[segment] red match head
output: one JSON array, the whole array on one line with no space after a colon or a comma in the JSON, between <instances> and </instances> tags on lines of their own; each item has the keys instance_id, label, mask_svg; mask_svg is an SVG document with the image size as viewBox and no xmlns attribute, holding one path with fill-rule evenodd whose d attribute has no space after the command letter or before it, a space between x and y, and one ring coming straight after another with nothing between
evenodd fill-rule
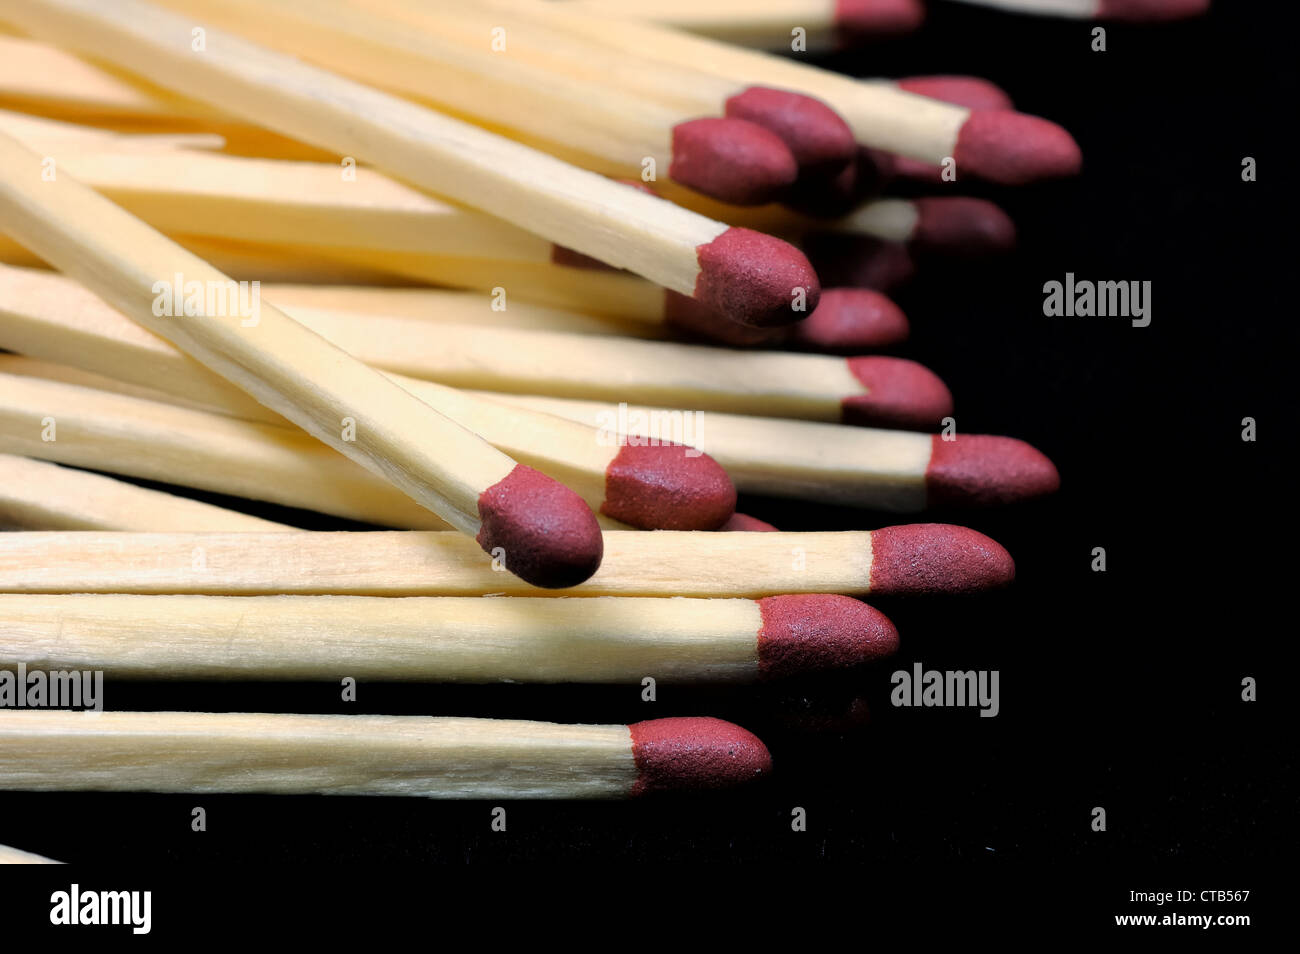
<instances>
[{"instance_id":1,"label":"red match head","mask_svg":"<svg viewBox=\"0 0 1300 954\"><path fill-rule=\"evenodd\" d=\"M900 308L884 294L870 289L848 288L823 289L819 305L807 318L790 329L790 346L825 353L853 353L889 348L907 339L910 330L908 320Z\"/></svg>"},{"instance_id":2,"label":"red match head","mask_svg":"<svg viewBox=\"0 0 1300 954\"><path fill-rule=\"evenodd\" d=\"M663 791L684 790L695 791L730 787L756 780L771 773L772 765L770 754L761 741L752 734L736 725L714 718L662 718L629 725L633 754L638 776L630 794L639 795Z\"/></svg>"},{"instance_id":3,"label":"red match head","mask_svg":"<svg viewBox=\"0 0 1300 954\"><path fill-rule=\"evenodd\" d=\"M786 144L800 169L820 175L830 174L844 167L856 155L857 147L852 131L840 115L824 103L807 95L779 89L755 86L746 89L726 101L725 110L728 117L745 120L759 125L772 132Z\"/></svg>"},{"instance_id":4,"label":"red match head","mask_svg":"<svg viewBox=\"0 0 1300 954\"><path fill-rule=\"evenodd\" d=\"M978 77L947 75L905 77L896 81L896 85L903 90L975 110L1012 110L1014 105L1009 95L996 84Z\"/></svg>"},{"instance_id":5,"label":"red match head","mask_svg":"<svg viewBox=\"0 0 1300 954\"><path fill-rule=\"evenodd\" d=\"M517 465L506 477L482 493L477 503L481 527L476 539L487 553L500 549L506 570L533 585L548 588L569 587L585 581L598 569L603 555L603 539L599 525L585 502L568 487L525 465Z\"/></svg>"},{"instance_id":6,"label":"red match head","mask_svg":"<svg viewBox=\"0 0 1300 954\"><path fill-rule=\"evenodd\" d=\"M674 181L718 200L738 205L754 205L770 201L794 183L798 173L798 165L788 146L774 133L755 123L729 118L703 118L677 124L672 130L672 159L668 173Z\"/></svg>"},{"instance_id":7,"label":"red match head","mask_svg":"<svg viewBox=\"0 0 1300 954\"><path fill-rule=\"evenodd\" d=\"M885 616L866 604L846 596L816 594L775 596L758 600L763 621L758 636L759 671L766 678L824 670L852 668L893 654L898 648L898 631Z\"/></svg>"},{"instance_id":8,"label":"red match head","mask_svg":"<svg viewBox=\"0 0 1300 954\"><path fill-rule=\"evenodd\" d=\"M982 199L966 197L930 197L914 200L918 216L911 241L914 246L927 250L976 256L985 254L1006 252L1014 248L1016 240L1015 225L1007 214L994 203Z\"/></svg>"},{"instance_id":9,"label":"red match head","mask_svg":"<svg viewBox=\"0 0 1300 954\"><path fill-rule=\"evenodd\" d=\"M1007 437L958 434L954 440L944 440L940 434L933 437L930 462L926 472L927 502L932 506L954 505L997 506L1054 493L1060 487L1059 473L1051 460L1026 442Z\"/></svg>"},{"instance_id":10,"label":"red match head","mask_svg":"<svg viewBox=\"0 0 1300 954\"><path fill-rule=\"evenodd\" d=\"M736 512L717 530L725 532L778 532L778 527L749 515Z\"/></svg>"},{"instance_id":11,"label":"red match head","mask_svg":"<svg viewBox=\"0 0 1300 954\"><path fill-rule=\"evenodd\" d=\"M924 20L925 9L920 0L836 0L834 22L837 28L849 34L893 34L910 32L918 28Z\"/></svg>"},{"instance_id":12,"label":"red match head","mask_svg":"<svg viewBox=\"0 0 1300 954\"><path fill-rule=\"evenodd\" d=\"M988 537L968 528L943 524L911 524L882 528L871 533L872 554L870 576L870 592L887 595L948 594L975 592L1007 585L1015 578L1014 562L1005 549Z\"/></svg>"},{"instance_id":13,"label":"red match head","mask_svg":"<svg viewBox=\"0 0 1300 954\"><path fill-rule=\"evenodd\" d=\"M869 393L846 397L842 403L842 423L865 426L932 431L939 429L943 418L949 416L953 409L952 395L946 385L932 371L913 361L883 356L860 356L846 359L850 371L862 384Z\"/></svg>"},{"instance_id":14,"label":"red match head","mask_svg":"<svg viewBox=\"0 0 1300 954\"><path fill-rule=\"evenodd\" d=\"M736 502L736 490L725 470L708 455L679 444L660 443L652 446L624 445L606 470L606 490L601 512L607 516L642 529L687 530L712 530L718 528L733 514Z\"/></svg>"},{"instance_id":15,"label":"red match head","mask_svg":"<svg viewBox=\"0 0 1300 954\"><path fill-rule=\"evenodd\" d=\"M709 242L697 247L697 258L700 269L693 295L696 301L731 320L756 327L771 327L793 323L818 306L820 285L816 274L804 255L788 243L767 234L733 226ZM806 312L794 311L794 304L801 299Z\"/></svg>"},{"instance_id":16,"label":"red match head","mask_svg":"<svg viewBox=\"0 0 1300 954\"><path fill-rule=\"evenodd\" d=\"M1077 143L1061 126L1040 118L1008 110L976 110L971 113L961 128L954 152L958 176L966 174L1004 185L1019 185L1044 179L1067 177L1078 174L1082 165L1082 157Z\"/></svg>"}]
</instances>

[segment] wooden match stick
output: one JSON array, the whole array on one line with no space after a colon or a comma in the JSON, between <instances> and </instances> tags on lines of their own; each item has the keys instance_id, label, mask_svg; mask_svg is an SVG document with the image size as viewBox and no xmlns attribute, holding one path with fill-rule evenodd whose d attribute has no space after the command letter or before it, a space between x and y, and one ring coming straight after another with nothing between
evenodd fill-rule
<instances>
[{"instance_id":1,"label":"wooden match stick","mask_svg":"<svg viewBox=\"0 0 1300 954\"><path fill-rule=\"evenodd\" d=\"M987 435L931 434L709 412L693 414L680 410L509 394L491 394L484 397L649 439L682 420L691 421L691 442L723 466L741 492L900 512L917 512L935 506L1000 506L1054 493L1059 487L1059 475L1051 460L1027 443L1013 438Z\"/></svg>"},{"instance_id":2,"label":"wooden match stick","mask_svg":"<svg viewBox=\"0 0 1300 954\"><path fill-rule=\"evenodd\" d=\"M713 74L731 81L736 92L760 83L795 91L823 101L845 119L860 144L938 165L946 158L955 159L959 177L969 175L1005 184L1019 184L1039 179L1076 174L1082 162L1078 146L1066 131L1051 122L1011 111L973 111L877 83L866 83L787 58L750 50L637 20L604 16L580 2L548 3L535 0L479 0L477 7L494 11L500 17L515 17L587 40L593 49L668 63ZM571 67L581 70L583 65L575 60Z\"/></svg>"},{"instance_id":3,"label":"wooden match stick","mask_svg":"<svg viewBox=\"0 0 1300 954\"><path fill-rule=\"evenodd\" d=\"M171 150L213 150L222 148L227 144L223 136L209 133L127 133L0 109L0 131L24 142L38 151L55 150L109 150L116 155L149 153L152 158Z\"/></svg>"},{"instance_id":4,"label":"wooden match stick","mask_svg":"<svg viewBox=\"0 0 1300 954\"><path fill-rule=\"evenodd\" d=\"M0 668L104 670L113 678L218 679L354 679L485 682L638 682L645 676L674 681L737 682L857 666L894 653L898 634L885 616L855 599L833 595L774 596L763 599L666 599L607 597L576 601L540 598L291 596L10 595L0 595Z\"/></svg>"},{"instance_id":5,"label":"wooden match stick","mask_svg":"<svg viewBox=\"0 0 1300 954\"><path fill-rule=\"evenodd\" d=\"M543 412L514 409L430 382L392 376L404 390L517 459L563 481L595 511L619 523L644 529L715 529L734 512L735 490L724 470L705 454L687 447L681 438L631 447L611 433ZM176 399L197 411L212 410L245 420L284 426L284 420L75 284L34 273L0 269L0 315L0 345L39 358L61 357L84 370L136 386L124 392L149 403L133 408L148 421L169 423L137 436L134 443L144 459L156 459L181 438L200 443L203 421L194 415L170 415L156 403ZM265 468L268 481L285 450L302 446L315 461L332 456L324 449L305 444L283 428L223 428L216 432L243 448L244 467L250 472ZM79 396L47 387L48 399L68 408L68 420L94 434L123 425L133 405L117 403L80 407ZM5 405L16 417L5 430L31 447L40 431L30 413L22 418L23 396L17 382L7 378ZM104 388L107 382L78 380L47 367L24 368L22 360L0 355L0 371L58 379L74 385ZM439 327L411 319L368 318L347 324L360 338L384 333L381 325L404 322L436 333ZM395 515L415 522L394 525L428 529L429 521L403 502L398 510L384 509L369 517L342 514L389 524ZM132 466L134 461L103 444L102 453L69 462L100 468ZM167 474L134 474L185 483L174 467L161 463ZM247 494L249 485L239 482L220 491ZM372 479L383 502L396 497ZM232 470L217 463L210 473L215 477ZM290 483L279 492L298 495L297 483ZM33 403L28 408L50 414L49 408ZM32 451L43 458L55 450ZM313 485L333 483L328 476ZM329 495L332 507L341 498Z\"/></svg>"},{"instance_id":6,"label":"wooden match stick","mask_svg":"<svg viewBox=\"0 0 1300 954\"><path fill-rule=\"evenodd\" d=\"M63 863L41 856L23 851L4 845L0 845L0 864L61 864Z\"/></svg>"},{"instance_id":7,"label":"wooden match stick","mask_svg":"<svg viewBox=\"0 0 1300 954\"><path fill-rule=\"evenodd\" d=\"M803 28L809 46L822 46L856 36L907 33L919 27L926 11L920 0L767 0L759 5L749 0L656 0L653 5L641 7L631 0L584 0L583 7L606 15L638 18L711 37L724 42L766 49L790 49L793 27Z\"/></svg>"},{"instance_id":8,"label":"wooden match stick","mask_svg":"<svg viewBox=\"0 0 1300 954\"><path fill-rule=\"evenodd\" d=\"M994 8L1008 12L1079 19L1104 19L1140 22L1152 22L1181 19L1205 14L1209 7L1209 0L957 0L964 3Z\"/></svg>"},{"instance_id":9,"label":"wooden match stick","mask_svg":"<svg viewBox=\"0 0 1300 954\"><path fill-rule=\"evenodd\" d=\"M414 796L432 798L622 798L668 791L725 788L759 779L771 772L771 759L762 742L740 727L711 717L658 719L629 725L564 725L521 721L424 717L181 712L78 712L51 710L0 710L0 789L46 791L125 791Z\"/></svg>"},{"instance_id":10,"label":"wooden match stick","mask_svg":"<svg viewBox=\"0 0 1300 954\"><path fill-rule=\"evenodd\" d=\"M136 0L104 4L94 0L14 0L5 15L31 34L104 58L156 82L315 145L372 163L413 184L511 221L558 244L641 275L745 324L786 324L800 317L791 307L802 288L814 307L818 281L802 254L780 240L713 221L475 127L213 29L207 30L201 56L190 48L193 20Z\"/></svg>"},{"instance_id":11,"label":"wooden match stick","mask_svg":"<svg viewBox=\"0 0 1300 954\"><path fill-rule=\"evenodd\" d=\"M794 154L778 135L745 119L702 114L627 92L615 85L597 86L494 51L487 42L468 43L444 30L418 32L343 3L285 0L270 6L244 0L214 3L203 0L162 0L186 15L368 84L393 91L515 135L550 152L546 144L561 143L565 156L594 171L617 177L639 176L649 158L665 176L690 188L741 205L773 200L794 183L799 170ZM832 114L826 119L840 135L840 166L852 156L853 139L843 122Z\"/></svg>"},{"instance_id":12,"label":"wooden match stick","mask_svg":"<svg viewBox=\"0 0 1300 954\"><path fill-rule=\"evenodd\" d=\"M475 537L487 552L503 549L514 554L513 570L535 582L560 587L583 580L600 564L600 530L589 508L567 487L512 459L268 304L264 307L225 276L101 196L62 173L53 181L43 180L41 159L8 136L0 139L0 204L9 232L43 258L72 275L132 319L171 342L313 436L378 475L460 531ZM172 308L159 308L159 287L174 286ZM221 300L193 302L191 287L210 298L219 290Z\"/></svg>"},{"instance_id":13,"label":"wooden match stick","mask_svg":"<svg viewBox=\"0 0 1300 954\"><path fill-rule=\"evenodd\" d=\"M410 318L356 317L298 310L296 320L358 360L408 377L392 379L435 409L495 443L502 434L511 454L525 457L538 445L550 446L550 432L565 432L566 425L541 419L531 426L545 430L522 448L518 434L529 429L490 406L445 388L420 387L406 378L433 379L457 387L569 397L654 402L676 406L932 430L952 411L952 395L935 375L912 361L883 356L841 357L773 352L740 352L695 345L517 329L433 324ZM29 273L0 272L16 291L0 309L11 319L0 332L0 345L37 358L66 360L102 375L120 378L249 417L248 401L233 402L221 385L146 331L133 328L105 304ZM592 433L573 434L574 454L598 455L609 448L588 448Z\"/></svg>"},{"instance_id":14,"label":"wooden match stick","mask_svg":"<svg viewBox=\"0 0 1300 954\"><path fill-rule=\"evenodd\" d=\"M283 533L169 534L34 532L0 534L0 593L110 593L238 595L476 596L480 595L545 596L556 591L537 588L483 563L472 543L451 532L298 532ZM1013 560L999 544L968 528L941 524L911 524L871 531L746 533L606 531L606 558L597 574L565 595L580 596L759 597L807 593L878 595L973 592L1005 585L1015 577Z\"/></svg>"},{"instance_id":15,"label":"wooden match stick","mask_svg":"<svg viewBox=\"0 0 1300 954\"><path fill-rule=\"evenodd\" d=\"M285 525L198 501L130 484L106 476L0 453L0 527L48 530L102 530L155 532L178 531L228 531L293 529Z\"/></svg>"}]
</instances>

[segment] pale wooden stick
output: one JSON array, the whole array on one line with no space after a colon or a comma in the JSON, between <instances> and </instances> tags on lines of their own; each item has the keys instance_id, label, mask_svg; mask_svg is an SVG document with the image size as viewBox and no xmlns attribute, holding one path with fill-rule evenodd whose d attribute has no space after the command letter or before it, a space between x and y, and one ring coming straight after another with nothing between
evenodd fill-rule
<instances>
[{"instance_id":1,"label":"pale wooden stick","mask_svg":"<svg viewBox=\"0 0 1300 954\"><path fill-rule=\"evenodd\" d=\"M519 469L515 461L275 309L202 303L178 320L159 308L159 284L173 283L189 309L190 287L229 296L233 281L67 175L44 182L38 157L7 136L0 140L0 207L8 216L7 227L23 244L80 280L134 320L167 339L269 407L379 476L490 550L503 547L531 557L516 561L517 571L560 584L584 578L599 563L599 540L590 511L564 487L534 472ZM521 514L519 496L506 490L525 481L548 503ZM559 526L571 531L557 550Z\"/></svg>"},{"instance_id":2,"label":"pale wooden stick","mask_svg":"<svg viewBox=\"0 0 1300 954\"><path fill-rule=\"evenodd\" d=\"M152 157L169 150L219 150L226 145L225 138L217 134L172 132L158 133L128 133L75 123L66 122L0 109L0 131L22 141L37 151L98 150L111 150L116 155L149 153Z\"/></svg>"},{"instance_id":3,"label":"pale wooden stick","mask_svg":"<svg viewBox=\"0 0 1300 954\"><path fill-rule=\"evenodd\" d=\"M36 460L0 453L0 527L43 530L192 531L292 530L283 524L198 501L134 485L97 474L75 470Z\"/></svg>"},{"instance_id":4,"label":"pale wooden stick","mask_svg":"<svg viewBox=\"0 0 1300 954\"><path fill-rule=\"evenodd\" d=\"M0 649L0 668L103 670L113 678L222 679L342 679L489 682L638 682L645 676L674 681L753 681L772 659L758 644L767 619L769 629L779 625L757 601L738 599L646 599L611 597L588 599L437 597L399 599L343 596L228 596L18 595L0 595L0 625L6 635ZM822 628L808 644L833 641L834 616L849 617L836 600L861 610L861 603L838 597L785 597L777 600L815 602L802 614ZM817 667L816 650L811 649L786 671Z\"/></svg>"},{"instance_id":5,"label":"pale wooden stick","mask_svg":"<svg viewBox=\"0 0 1300 954\"><path fill-rule=\"evenodd\" d=\"M414 184L507 219L554 242L630 270L683 294L695 295L728 311L731 317L757 324L786 323L798 317L790 308L794 287L816 289L816 279L803 256L782 242L735 235L715 244L730 228L479 129L216 30L206 30L202 55L190 49L192 20L135 0L101 3L96 0L15 0L6 16L30 32L109 59L147 77L301 139L375 164ZM752 282L754 270L777 269L761 287Z\"/></svg>"},{"instance_id":6,"label":"pale wooden stick","mask_svg":"<svg viewBox=\"0 0 1300 954\"><path fill-rule=\"evenodd\" d=\"M41 856L23 851L4 845L0 845L0 864L61 864L63 863Z\"/></svg>"},{"instance_id":7,"label":"pale wooden stick","mask_svg":"<svg viewBox=\"0 0 1300 954\"><path fill-rule=\"evenodd\" d=\"M175 712L92 712L0 710L0 788L8 790L206 792L412 796L434 798L619 798L667 788L708 788L748 781L770 771L770 758L759 740L738 727L713 719L656 720L634 725L569 725L503 720L418 717ZM693 761L689 769L672 766L673 758Z\"/></svg>"},{"instance_id":8,"label":"pale wooden stick","mask_svg":"<svg viewBox=\"0 0 1300 954\"><path fill-rule=\"evenodd\" d=\"M234 595L299 594L383 596L549 595L480 560L474 545L452 533L400 532L331 533L143 534L73 532L0 533L0 593L113 593ZM877 530L814 533L606 532L603 567L588 581L566 593L581 596L643 596L756 597L802 593L860 594L975 590L1007 583L1015 571L1008 554L992 540L965 528L920 523Z\"/></svg>"}]
</instances>

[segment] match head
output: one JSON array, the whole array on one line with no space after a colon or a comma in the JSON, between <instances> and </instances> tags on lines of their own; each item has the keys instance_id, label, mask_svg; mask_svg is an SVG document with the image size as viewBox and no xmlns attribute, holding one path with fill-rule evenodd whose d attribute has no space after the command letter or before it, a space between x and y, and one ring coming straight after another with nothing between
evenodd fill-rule
<instances>
[{"instance_id":1,"label":"match head","mask_svg":"<svg viewBox=\"0 0 1300 954\"><path fill-rule=\"evenodd\" d=\"M838 233L814 233L805 238L804 245L818 272L829 285L833 285L887 291L909 282L916 274L916 262L904 243L884 240L873 236Z\"/></svg>"},{"instance_id":2,"label":"match head","mask_svg":"<svg viewBox=\"0 0 1300 954\"><path fill-rule=\"evenodd\" d=\"M898 633L894 626L883 614L864 603L846 596L817 594L775 596L758 600L762 621L758 636L759 672L764 677L776 677L833 669L849 669L893 654L898 649Z\"/></svg>"},{"instance_id":3,"label":"match head","mask_svg":"<svg viewBox=\"0 0 1300 954\"><path fill-rule=\"evenodd\" d=\"M972 112L961 128L953 155L960 175L964 172L1002 185L1020 185L1044 179L1077 176L1082 166L1082 157L1078 145L1068 132L1055 123L1036 117L1008 110L977 110Z\"/></svg>"},{"instance_id":4,"label":"match head","mask_svg":"<svg viewBox=\"0 0 1300 954\"><path fill-rule=\"evenodd\" d=\"M873 594L898 595L971 593L1008 585L1015 577L1014 562L1005 549L987 536L964 527L942 524L912 524L882 528L871 533L871 564L869 589Z\"/></svg>"},{"instance_id":5,"label":"match head","mask_svg":"<svg viewBox=\"0 0 1300 954\"><path fill-rule=\"evenodd\" d=\"M930 197L913 200L918 215L911 239L912 245L926 250L973 255L1000 253L1010 251L1016 244L1016 231L1014 223L1002 209L990 201L967 197Z\"/></svg>"},{"instance_id":6,"label":"match head","mask_svg":"<svg viewBox=\"0 0 1300 954\"><path fill-rule=\"evenodd\" d=\"M740 324L721 315L693 299L666 288L663 314L665 323L688 336L737 347L745 347L769 343L781 333L781 329L759 328Z\"/></svg>"},{"instance_id":7,"label":"match head","mask_svg":"<svg viewBox=\"0 0 1300 954\"><path fill-rule=\"evenodd\" d=\"M532 585L547 588L569 587L585 581L598 569L603 555L603 538L596 518L583 500L566 486L525 465L517 465L506 477L482 493L478 501L481 528L476 538L483 550L490 553L499 548L507 570Z\"/></svg>"},{"instance_id":8,"label":"match head","mask_svg":"<svg viewBox=\"0 0 1300 954\"><path fill-rule=\"evenodd\" d=\"M727 117L749 121L772 132L786 144L802 172L826 176L841 169L855 157L858 148L851 129L838 113L821 101L803 94L767 87L753 86L726 100L725 111Z\"/></svg>"},{"instance_id":9,"label":"match head","mask_svg":"<svg viewBox=\"0 0 1300 954\"><path fill-rule=\"evenodd\" d=\"M772 524L742 513L735 513L717 530L725 532L778 532L778 528Z\"/></svg>"},{"instance_id":10,"label":"match head","mask_svg":"<svg viewBox=\"0 0 1300 954\"><path fill-rule=\"evenodd\" d=\"M680 444L661 443L653 446L624 445L606 470L605 499L601 507L602 514L641 529L686 530L713 530L719 528L734 512L737 491L725 470L708 455Z\"/></svg>"},{"instance_id":11,"label":"match head","mask_svg":"<svg viewBox=\"0 0 1300 954\"><path fill-rule=\"evenodd\" d=\"M633 755L638 775L631 792L634 796L665 791L695 791L725 788L754 781L772 772L771 754L757 737L736 725L714 718L663 718L636 723L630 726Z\"/></svg>"},{"instance_id":12,"label":"match head","mask_svg":"<svg viewBox=\"0 0 1300 954\"><path fill-rule=\"evenodd\" d=\"M842 403L842 422L853 425L931 431L939 429L943 418L951 415L953 408L952 395L946 385L932 371L917 363L906 359L877 356L860 356L846 359L850 372L867 390L868 394L847 396Z\"/></svg>"},{"instance_id":13,"label":"match head","mask_svg":"<svg viewBox=\"0 0 1300 954\"><path fill-rule=\"evenodd\" d=\"M790 244L767 234L733 226L711 241L697 247L697 260L700 268L693 294L695 300L723 316L739 323L756 327L770 327L792 324L816 308L820 297L820 282L806 257ZM793 306L801 295L806 312L795 311Z\"/></svg>"},{"instance_id":14,"label":"match head","mask_svg":"<svg viewBox=\"0 0 1300 954\"><path fill-rule=\"evenodd\" d=\"M1211 0L1100 0L1097 18L1141 22L1151 22L1172 20L1200 16L1208 11Z\"/></svg>"},{"instance_id":15,"label":"match head","mask_svg":"<svg viewBox=\"0 0 1300 954\"><path fill-rule=\"evenodd\" d=\"M929 505L990 506L1003 505L1054 493L1060 488L1059 473L1050 459L1029 444L1013 438L981 435L959 435L951 442L936 434L933 438L931 456L926 472L926 491Z\"/></svg>"},{"instance_id":16,"label":"match head","mask_svg":"<svg viewBox=\"0 0 1300 954\"><path fill-rule=\"evenodd\" d=\"M976 110L1011 110L1015 107L1010 96L996 84L978 77L950 75L933 75L902 78L896 81L896 85L905 91Z\"/></svg>"},{"instance_id":17,"label":"match head","mask_svg":"<svg viewBox=\"0 0 1300 954\"><path fill-rule=\"evenodd\" d=\"M798 165L790 149L776 134L755 123L729 118L702 118L678 124L672 131L672 158L668 173L675 182L718 200L737 205L754 205L771 201L795 182L798 174Z\"/></svg>"},{"instance_id":18,"label":"match head","mask_svg":"<svg viewBox=\"0 0 1300 954\"><path fill-rule=\"evenodd\" d=\"M919 28L925 17L925 7L919 0L835 0L834 26L848 34L878 34L911 32Z\"/></svg>"},{"instance_id":19,"label":"match head","mask_svg":"<svg viewBox=\"0 0 1300 954\"><path fill-rule=\"evenodd\" d=\"M848 288L824 289L818 307L804 320L791 328L789 346L824 353L854 353L888 348L906 340L910 330L908 320L900 308L884 294L870 289Z\"/></svg>"}]
</instances>

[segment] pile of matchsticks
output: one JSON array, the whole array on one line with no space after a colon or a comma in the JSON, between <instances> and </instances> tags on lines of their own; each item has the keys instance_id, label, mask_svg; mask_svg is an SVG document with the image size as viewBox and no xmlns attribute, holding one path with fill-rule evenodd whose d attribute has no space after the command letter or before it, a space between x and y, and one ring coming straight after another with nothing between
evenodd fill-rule
<instances>
[{"instance_id":1,"label":"pile of matchsticks","mask_svg":"<svg viewBox=\"0 0 1300 954\"><path fill-rule=\"evenodd\" d=\"M1040 452L1015 438L937 433L953 408L948 388L920 364L876 353L905 339L908 321L880 288L911 270L913 251L983 254L1009 249L1015 228L993 203L954 196L902 200L875 193L893 178L941 181L941 169L1010 186L1076 173L1080 152L1060 126L1013 111L1002 91L968 77L859 81L749 48L788 28L874 27L915 17L916 3L793 1L768 14L755 2L628 3L603 0L6 0L0 47L0 232L0 515L20 531L0 536L0 669L104 670L110 678L621 682L655 679L738 682L862 666L897 648L895 627L857 596L976 592L1010 583L1015 566L998 543L966 527L917 523L864 532L784 533L735 511L737 491L908 514L936 505L1002 506L1055 491L1057 470ZM0 710L0 789L370 793L449 797L614 797L745 783L772 770L762 742L719 719L669 718L616 726L414 717ZM392 529L312 533L109 475L294 507ZM989 0L990 5L1085 15L1180 12L1190 4L1101 0ZM858 249L846 287L823 288L804 248ZM665 422L690 424L682 444L660 441Z\"/></svg>"}]
</instances>

